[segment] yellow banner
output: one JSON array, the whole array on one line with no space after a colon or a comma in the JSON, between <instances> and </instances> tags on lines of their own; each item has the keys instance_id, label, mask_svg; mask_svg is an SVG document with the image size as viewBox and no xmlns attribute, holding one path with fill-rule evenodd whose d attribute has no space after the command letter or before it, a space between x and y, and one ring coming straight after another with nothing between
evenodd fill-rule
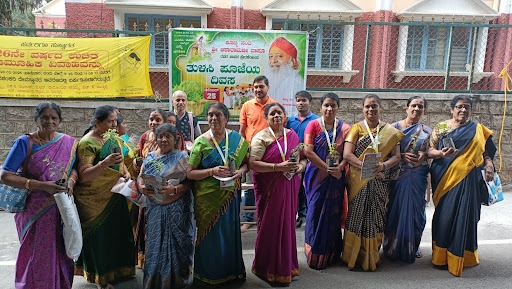
<instances>
[{"instance_id":1,"label":"yellow banner","mask_svg":"<svg viewBox=\"0 0 512 289\"><path fill-rule=\"evenodd\" d=\"M0 36L0 97L27 98L74 98L107 97L126 97L149 96L153 95L149 75L149 58L150 36L138 37L102 38L56 38L9 36Z\"/></svg>"}]
</instances>

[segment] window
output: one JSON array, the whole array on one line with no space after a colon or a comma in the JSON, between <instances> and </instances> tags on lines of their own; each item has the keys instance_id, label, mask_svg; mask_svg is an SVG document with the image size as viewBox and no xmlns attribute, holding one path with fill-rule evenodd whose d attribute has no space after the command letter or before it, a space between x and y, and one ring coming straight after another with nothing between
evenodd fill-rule
<instances>
[{"instance_id":1,"label":"window","mask_svg":"<svg viewBox=\"0 0 512 289\"><path fill-rule=\"evenodd\" d=\"M185 27L194 27L201 28L201 17L195 16L150 15L140 15L128 14L125 16L127 25L126 29L132 31L150 31L155 32L151 40L150 57L150 66L167 66L168 64L169 49L168 28Z\"/></svg>"},{"instance_id":2,"label":"window","mask_svg":"<svg viewBox=\"0 0 512 289\"><path fill-rule=\"evenodd\" d=\"M336 24L324 22L307 21L307 22L300 21L284 20L273 20L272 30L281 30L306 31L310 32L309 36L308 53L308 68L316 69L341 70L342 68L342 58L344 35L344 26L340 24Z\"/></svg>"},{"instance_id":3,"label":"window","mask_svg":"<svg viewBox=\"0 0 512 289\"><path fill-rule=\"evenodd\" d=\"M426 26L410 26L408 29L408 36L407 40L405 70L445 70L448 64L448 54L450 47L450 27L432 26L424 25ZM454 27L451 47L452 51L450 66L450 71L465 71L470 59L472 47L474 28L470 27Z\"/></svg>"}]
</instances>

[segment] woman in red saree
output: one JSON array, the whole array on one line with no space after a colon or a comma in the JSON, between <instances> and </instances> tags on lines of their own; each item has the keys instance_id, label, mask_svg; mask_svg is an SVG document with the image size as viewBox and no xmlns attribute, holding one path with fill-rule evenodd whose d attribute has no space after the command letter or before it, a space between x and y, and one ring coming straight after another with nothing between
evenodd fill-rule
<instances>
[{"instance_id":1,"label":"woman in red saree","mask_svg":"<svg viewBox=\"0 0 512 289\"><path fill-rule=\"evenodd\" d=\"M269 126L255 135L251 145L250 165L253 170L253 178L258 220L257 222L258 230L255 246L255 257L252 267L252 272L261 278L271 283L289 284L294 276L299 276L299 271L296 244L296 235L295 231L298 193L300 185L300 175L304 170L306 163L305 159L295 162L288 161L292 150L298 146L299 138L295 132L284 128L283 123L286 117L284 108L279 103L271 103L265 108L264 114Z\"/></svg>"}]
</instances>

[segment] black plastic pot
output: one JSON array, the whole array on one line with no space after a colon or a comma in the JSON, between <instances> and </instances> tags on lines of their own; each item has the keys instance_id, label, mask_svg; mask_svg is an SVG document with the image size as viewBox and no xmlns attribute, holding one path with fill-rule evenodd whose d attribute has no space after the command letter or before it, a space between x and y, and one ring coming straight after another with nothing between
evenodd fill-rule
<instances>
[{"instance_id":1,"label":"black plastic pot","mask_svg":"<svg viewBox=\"0 0 512 289\"><path fill-rule=\"evenodd\" d=\"M55 184L59 185L60 186L66 187L67 189L67 180L65 179L61 179L56 181L55 180Z\"/></svg>"},{"instance_id":2,"label":"black plastic pot","mask_svg":"<svg viewBox=\"0 0 512 289\"><path fill-rule=\"evenodd\" d=\"M326 161L328 167L336 167L337 162L336 158L328 157Z\"/></svg>"}]
</instances>

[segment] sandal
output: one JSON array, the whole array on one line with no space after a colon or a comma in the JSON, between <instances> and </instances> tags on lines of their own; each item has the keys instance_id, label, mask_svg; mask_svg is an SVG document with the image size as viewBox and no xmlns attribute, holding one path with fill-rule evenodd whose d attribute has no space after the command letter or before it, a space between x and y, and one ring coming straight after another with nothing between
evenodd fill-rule
<instances>
[{"instance_id":1,"label":"sandal","mask_svg":"<svg viewBox=\"0 0 512 289\"><path fill-rule=\"evenodd\" d=\"M422 258L423 256L422 252L420 251L416 253L416 258Z\"/></svg>"}]
</instances>

